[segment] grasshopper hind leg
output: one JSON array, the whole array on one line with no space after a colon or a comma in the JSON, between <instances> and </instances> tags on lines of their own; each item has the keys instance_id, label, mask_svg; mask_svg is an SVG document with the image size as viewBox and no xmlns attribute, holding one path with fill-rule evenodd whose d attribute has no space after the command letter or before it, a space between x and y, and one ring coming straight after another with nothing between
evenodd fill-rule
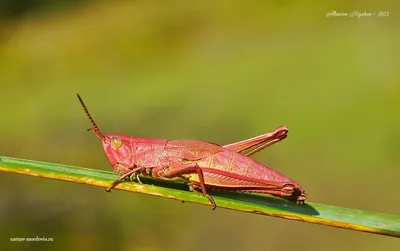
<instances>
[{"instance_id":1,"label":"grasshopper hind leg","mask_svg":"<svg viewBox=\"0 0 400 251\"><path fill-rule=\"evenodd\" d=\"M168 172L163 174L163 177L168 178L172 178L181 176L182 174L197 173L197 174L199 178L200 182L199 186L201 187L202 193L209 201L212 205L212 210L215 210L216 206L216 204L214 200L207 192L204 181L204 177L202 169L199 167L197 163L187 163L189 164L184 164L180 166L176 167L172 170L168 170ZM190 186L189 184L189 188L190 190Z\"/></svg>"}]
</instances>

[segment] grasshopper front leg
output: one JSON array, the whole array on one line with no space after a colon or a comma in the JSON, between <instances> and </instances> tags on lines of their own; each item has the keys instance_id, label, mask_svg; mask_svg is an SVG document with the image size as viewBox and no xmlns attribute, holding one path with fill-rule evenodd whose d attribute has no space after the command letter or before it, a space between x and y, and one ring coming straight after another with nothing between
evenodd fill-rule
<instances>
[{"instance_id":1,"label":"grasshopper front leg","mask_svg":"<svg viewBox=\"0 0 400 251\"><path fill-rule=\"evenodd\" d=\"M115 187L117 185L122 182L127 178L133 176L134 174L136 178L138 178L137 173L138 172L144 169L143 167L137 167L133 169L126 173L125 173L122 175L116 180L112 183L110 187L106 189L107 192L111 192L111 189Z\"/></svg>"},{"instance_id":2,"label":"grasshopper front leg","mask_svg":"<svg viewBox=\"0 0 400 251\"><path fill-rule=\"evenodd\" d=\"M120 175L124 175L123 174L130 171L131 169L132 168L128 165L118 162L113 166L114 171L115 170L117 170L117 171ZM142 183L138 175L138 172L136 172L129 176L129 177L131 181L136 181L141 184L143 184ZM131 167L134 167L134 163L133 166Z\"/></svg>"}]
</instances>

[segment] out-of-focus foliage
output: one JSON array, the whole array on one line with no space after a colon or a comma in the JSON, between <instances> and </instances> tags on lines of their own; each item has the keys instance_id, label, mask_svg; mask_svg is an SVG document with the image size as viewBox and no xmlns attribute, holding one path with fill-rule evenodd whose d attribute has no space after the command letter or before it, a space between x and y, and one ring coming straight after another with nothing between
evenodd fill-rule
<instances>
[{"instance_id":1,"label":"out-of-focus foliage","mask_svg":"<svg viewBox=\"0 0 400 251\"><path fill-rule=\"evenodd\" d=\"M0 154L5 155L81 166L110 168L95 136L85 131L90 125L75 96L76 91L81 94L103 132L121 133L139 137L155 137L175 139L193 138L225 144L260 134L282 124L289 126L289 137L282 142L256 155L257 159L298 181L310 194L310 201L393 214L400 214L400 204L396 194L399 174L400 104L400 37L398 9L394 1L368 3L356 1L308 2L223 1L197 2L175 0L170 1L94 1L61 11L41 11L0 22L0 97L2 108L0 127ZM77 249L155 250L281 250L300 248L310 250L397 250L399 240L330 228L220 210L213 212L208 208L145 196L120 192L106 193L92 187L9 174L0 174L0 193L1 247L22 249L63 250ZM368 12L389 11L390 17L326 17L326 13L334 10L345 12ZM10 243L9 237L29 237L44 236L56 238L54 243Z\"/></svg>"},{"instance_id":2,"label":"out-of-focus foliage","mask_svg":"<svg viewBox=\"0 0 400 251\"><path fill-rule=\"evenodd\" d=\"M65 9L68 7L74 6L75 7L77 3L85 2L89 2L89 0L2 0L0 3L0 20L4 21L9 19L20 18L25 15L30 14L34 14L38 12L45 11L51 11Z\"/></svg>"}]
</instances>

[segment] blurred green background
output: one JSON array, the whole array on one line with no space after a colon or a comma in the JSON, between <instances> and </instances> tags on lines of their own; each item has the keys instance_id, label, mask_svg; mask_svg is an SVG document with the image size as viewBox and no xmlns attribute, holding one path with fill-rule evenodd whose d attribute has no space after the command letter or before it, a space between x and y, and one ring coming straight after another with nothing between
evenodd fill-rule
<instances>
[{"instance_id":1,"label":"blurred green background","mask_svg":"<svg viewBox=\"0 0 400 251\"><path fill-rule=\"evenodd\" d=\"M310 201L393 214L400 214L400 203L398 193L400 156L398 143L400 139L400 50L399 5L394 1L326 1L211 1L195 2L179 0L171 1L21 1L3 0L0 6L0 98L2 106L0 129L0 155L111 170L96 137L85 131L90 125L74 94L80 93L99 126L106 133L119 133L133 136L175 139L197 139L226 144L264 133L282 124L287 125L290 131L286 140L256 155L256 159L298 181L308 192ZM393 238L220 209L213 211L208 207L148 196L117 191L110 194L99 188L15 174L0 173L0 247L4 250L159 250L399 250L399 241ZM349 18L326 17L326 13L334 10L348 12L355 10L371 12L389 11L390 17ZM12 243L10 237L54 237L53 243Z\"/></svg>"}]
</instances>

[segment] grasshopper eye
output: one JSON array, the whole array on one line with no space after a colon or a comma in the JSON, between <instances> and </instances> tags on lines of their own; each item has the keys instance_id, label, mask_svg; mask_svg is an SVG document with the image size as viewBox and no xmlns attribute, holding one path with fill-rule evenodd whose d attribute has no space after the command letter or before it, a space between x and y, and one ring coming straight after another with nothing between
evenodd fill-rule
<instances>
[{"instance_id":1,"label":"grasshopper eye","mask_svg":"<svg viewBox=\"0 0 400 251\"><path fill-rule=\"evenodd\" d=\"M113 136L111 139L111 145L114 150L116 150L120 148L123 144L122 140L118 137Z\"/></svg>"}]
</instances>

